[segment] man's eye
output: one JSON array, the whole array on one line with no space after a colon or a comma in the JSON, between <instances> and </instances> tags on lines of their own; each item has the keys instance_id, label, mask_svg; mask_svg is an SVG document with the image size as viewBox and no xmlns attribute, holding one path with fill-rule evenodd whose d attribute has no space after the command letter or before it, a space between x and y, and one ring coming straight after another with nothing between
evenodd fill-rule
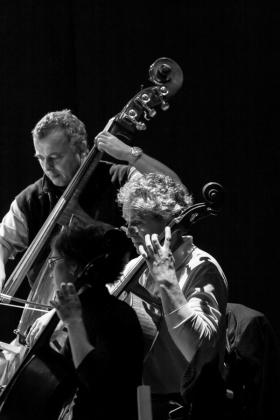
<instances>
[{"instance_id":1,"label":"man's eye","mask_svg":"<svg viewBox=\"0 0 280 420\"><path fill-rule=\"evenodd\" d=\"M130 225L131 227L135 227L138 228L142 226L142 222L138 221L140 222L135 222Z\"/></svg>"},{"instance_id":2,"label":"man's eye","mask_svg":"<svg viewBox=\"0 0 280 420\"><path fill-rule=\"evenodd\" d=\"M62 159L62 156L53 156L46 158L45 158L41 156L35 156L36 159L41 162L47 161L52 162L58 161L58 160Z\"/></svg>"}]
</instances>

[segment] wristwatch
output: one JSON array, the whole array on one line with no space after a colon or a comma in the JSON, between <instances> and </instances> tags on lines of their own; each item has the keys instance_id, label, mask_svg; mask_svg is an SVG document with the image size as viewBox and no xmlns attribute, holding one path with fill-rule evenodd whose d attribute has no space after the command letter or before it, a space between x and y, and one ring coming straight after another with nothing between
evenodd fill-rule
<instances>
[{"instance_id":1,"label":"wristwatch","mask_svg":"<svg viewBox=\"0 0 280 420\"><path fill-rule=\"evenodd\" d=\"M130 151L131 157L132 155L132 159L131 163L133 163L138 159L140 158L143 153L143 150L139 147L131 147Z\"/></svg>"}]
</instances>

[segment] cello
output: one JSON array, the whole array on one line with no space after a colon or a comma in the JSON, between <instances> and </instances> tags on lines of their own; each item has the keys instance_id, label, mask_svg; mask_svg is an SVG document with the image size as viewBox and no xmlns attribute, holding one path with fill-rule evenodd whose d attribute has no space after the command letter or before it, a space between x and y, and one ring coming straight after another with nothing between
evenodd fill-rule
<instances>
[{"instance_id":1,"label":"cello","mask_svg":"<svg viewBox=\"0 0 280 420\"><path fill-rule=\"evenodd\" d=\"M83 163L55 206L17 266L7 281L3 290L2 299L6 302L12 299L29 271L33 266L40 253L47 244L56 226L66 226L74 215L83 223L88 223L92 220L79 205L79 198L82 191L98 164L103 153L93 146ZM181 68L172 60L168 58L160 58L151 65L149 71L149 80L153 85L138 92L128 103L121 112L111 119L105 129L118 136L122 136L129 141L135 132L145 130L147 122L155 116L157 107L167 111L169 105L168 101L178 90L181 86L183 81L183 74ZM44 264L31 290L18 327L17 336L20 344L24 347L24 340L29 327L38 316L38 313L32 310L37 305L48 305L53 296L54 291L51 282L46 281L48 274L47 264ZM16 371L12 379L13 383L17 374L21 377L23 368L32 357L37 346L28 350L24 349L22 357L25 362ZM10 389L13 385L5 387L1 397L2 408L7 395L6 390Z\"/></svg>"}]
</instances>

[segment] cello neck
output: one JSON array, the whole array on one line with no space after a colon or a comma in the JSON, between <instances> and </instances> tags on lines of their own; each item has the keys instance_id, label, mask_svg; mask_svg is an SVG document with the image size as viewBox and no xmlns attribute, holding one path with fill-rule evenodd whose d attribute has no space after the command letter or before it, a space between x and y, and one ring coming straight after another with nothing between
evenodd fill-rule
<instances>
[{"instance_id":1,"label":"cello neck","mask_svg":"<svg viewBox=\"0 0 280 420\"><path fill-rule=\"evenodd\" d=\"M120 297L120 296L124 290L129 290L134 288L135 294L137 294L137 287L139 290L139 286L136 282L147 266L144 257L140 256L137 259L137 260L133 266L129 268L128 272L118 281L110 288L110 293L116 297ZM172 235L172 239L171 246L173 251L178 247L181 242L182 238L180 230L175 230ZM172 230L177 223L178 223L178 219L175 218L168 223L169 226ZM159 236L159 241L162 242L165 236L165 232L162 232ZM143 293L146 293L141 287L141 292L138 296L143 297ZM152 296L147 296L148 300L153 300Z\"/></svg>"}]
</instances>

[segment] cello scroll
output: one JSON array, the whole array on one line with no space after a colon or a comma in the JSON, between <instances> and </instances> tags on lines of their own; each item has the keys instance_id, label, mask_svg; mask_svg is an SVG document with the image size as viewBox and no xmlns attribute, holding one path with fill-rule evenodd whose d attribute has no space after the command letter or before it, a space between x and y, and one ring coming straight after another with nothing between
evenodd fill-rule
<instances>
[{"instance_id":1,"label":"cello scroll","mask_svg":"<svg viewBox=\"0 0 280 420\"><path fill-rule=\"evenodd\" d=\"M209 216L214 216L218 214L221 210L224 200L225 194L224 189L222 185L216 182L208 182L202 189L202 194L205 201L197 203L191 206L184 212L179 216L172 221L171 226L181 223L187 232L192 225L198 221L203 219Z\"/></svg>"}]
</instances>

